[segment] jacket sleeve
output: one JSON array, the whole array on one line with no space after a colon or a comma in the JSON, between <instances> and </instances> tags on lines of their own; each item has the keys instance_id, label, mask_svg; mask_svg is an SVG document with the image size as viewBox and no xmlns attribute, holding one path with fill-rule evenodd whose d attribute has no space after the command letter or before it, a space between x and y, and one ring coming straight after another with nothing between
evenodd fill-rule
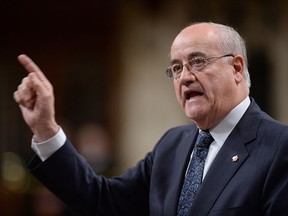
<instances>
[{"instance_id":1,"label":"jacket sleeve","mask_svg":"<svg viewBox=\"0 0 288 216\"><path fill-rule=\"evenodd\" d=\"M63 146L49 158L43 162L36 155L28 165L28 168L35 177L50 190L55 194L77 215L85 216L92 215L107 215L111 216L118 215L123 215L127 216L132 215L149 215L149 184L153 160L152 153L148 153L145 158L136 165L121 176L107 179L105 177L96 175L87 163L85 159L79 154L68 140Z\"/></svg>"},{"instance_id":2,"label":"jacket sleeve","mask_svg":"<svg viewBox=\"0 0 288 216\"><path fill-rule=\"evenodd\" d=\"M288 140L287 127L286 131L282 131L275 135L274 143L280 143L279 147L273 156L273 160L269 168L269 170L264 183L263 194L263 207L262 211L263 215L271 216L276 215L283 216L288 214L287 198L288 196L288 153L287 155L288 149Z\"/></svg>"}]
</instances>

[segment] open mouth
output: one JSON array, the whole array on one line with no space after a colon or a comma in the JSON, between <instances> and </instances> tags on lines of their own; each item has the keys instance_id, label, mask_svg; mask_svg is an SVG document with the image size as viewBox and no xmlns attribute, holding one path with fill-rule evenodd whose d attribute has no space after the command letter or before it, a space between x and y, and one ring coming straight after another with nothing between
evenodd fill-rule
<instances>
[{"instance_id":1,"label":"open mouth","mask_svg":"<svg viewBox=\"0 0 288 216\"><path fill-rule=\"evenodd\" d=\"M189 100L198 96L202 96L203 94L203 93L196 91L188 91L190 92L186 92L185 95L185 99L188 100Z\"/></svg>"}]
</instances>

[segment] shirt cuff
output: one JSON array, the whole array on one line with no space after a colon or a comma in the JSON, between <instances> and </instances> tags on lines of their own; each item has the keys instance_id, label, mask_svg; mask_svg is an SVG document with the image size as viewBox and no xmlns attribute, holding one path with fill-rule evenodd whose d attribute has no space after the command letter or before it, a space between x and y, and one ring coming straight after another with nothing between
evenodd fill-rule
<instances>
[{"instance_id":1,"label":"shirt cuff","mask_svg":"<svg viewBox=\"0 0 288 216\"><path fill-rule=\"evenodd\" d=\"M33 136L32 141L31 147L34 151L40 158L43 162L44 161L47 159L54 153L63 146L66 140L66 136L62 128L59 128L59 130L56 135L51 138L50 139L43 142L37 143L35 140L35 136Z\"/></svg>"}]
</instances>

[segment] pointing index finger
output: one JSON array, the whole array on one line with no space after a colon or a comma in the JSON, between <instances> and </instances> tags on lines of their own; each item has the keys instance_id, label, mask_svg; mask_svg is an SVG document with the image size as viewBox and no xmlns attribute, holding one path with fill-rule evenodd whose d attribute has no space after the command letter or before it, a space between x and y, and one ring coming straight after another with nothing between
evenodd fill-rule
<instances>
[{"instance_id":1,"label":"pointing index finger","mask_svg":"<svg viewBox=\"0 0 288 216\"><path fill-rule=\"evenodd\" d=\"M39 67L27 56L27 55L23 54L18 56L18 60L24 67L29 73L35 72L39 72L41 71Z\"/></svg>"}]
</instances>

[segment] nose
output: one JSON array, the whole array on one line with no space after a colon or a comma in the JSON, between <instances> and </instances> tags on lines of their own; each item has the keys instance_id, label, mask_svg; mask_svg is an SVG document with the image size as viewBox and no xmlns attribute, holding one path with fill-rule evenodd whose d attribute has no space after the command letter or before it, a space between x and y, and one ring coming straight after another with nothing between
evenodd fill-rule
<instances>
[{"instance_id":1,"label":"nose","mask_svg":"<svg viewBox=\"0 0 288 216\"><path fill-rule=\"evenodd\" d=\"M183 70L181 74L180 73L179 82L183 85L188 86L192 83L197 79L195 74L191 69L189 66L189 64L185 64L184 66L183 64Z\"/></svg>"}]
</instances>

